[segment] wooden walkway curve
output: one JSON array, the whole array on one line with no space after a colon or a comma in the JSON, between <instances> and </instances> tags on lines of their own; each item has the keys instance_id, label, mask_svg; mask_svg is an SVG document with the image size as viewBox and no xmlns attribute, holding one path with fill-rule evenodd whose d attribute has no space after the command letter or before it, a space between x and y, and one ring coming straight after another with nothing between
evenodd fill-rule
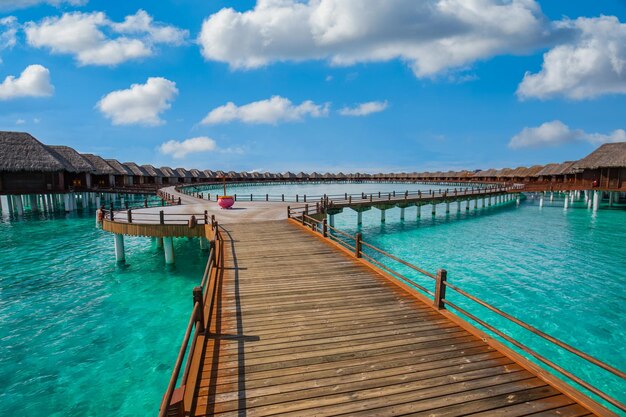
<instances>
[{"instance_id":1,"label":"wooden walkway curve","mask_svg":"<svg viewBox=\"0 0 626 417\"><path fill-rule=\"evenodd\" d=\"M192 415L258 416L271 415L309 416L350 415L382 416L396 415L457 416L461 415L502 416L542 415L575 416L593 415L589 410L517 362L353 258L288 221L277 221L269 223L234 224L223 227L224 251L223 266L211 328L202 352L201 377L194 393Z\"/></svg>"}]
</instances>

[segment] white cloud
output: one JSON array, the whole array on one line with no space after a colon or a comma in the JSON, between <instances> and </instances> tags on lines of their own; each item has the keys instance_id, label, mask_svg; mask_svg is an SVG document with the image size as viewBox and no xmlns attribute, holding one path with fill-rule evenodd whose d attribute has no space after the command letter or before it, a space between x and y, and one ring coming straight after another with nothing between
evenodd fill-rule
<instances>
[{"instance_id":1,"label":"white cloud","mask_svg":"<svg viewBox=\"0 0 626 417\"><path fill-rule=\"evenodd\" d=\"M274 96L269 99L253 102L242 106L238 106L231 102L210 111L201 123L204 124L213 124L228 123L234 121L253 124L276 124L280 122L292 122L302 120L305 116L316 117L328 116L329 104L318 105L309 100L303 102L299 105L294 105L289 99L278 96Z\"/></svg>"},{"instance_id":2,"label":"white cloud","mask_svg":"<svg viewBox=\"0 0 626 417\"><path fill-rule=\"evenodd\" d=\"M603 16L596 18L582 18L562 21L555 24L559 28L572 30L578 33L571 40L555 47L545 53L541 71L534 74L527 72L518 88L517 93L521 99L532 98L546 99L560 96L576 100L591 98L606 94L626 94L626 24L622 24L615 16Z\"/></svg>"},{"instance_id":3,"label":"white cloud","mask_svg":"<svg viewBox=\"0 0 626 417\"><path fill-rule=\"evenodd\" d=\"M97 103L97 107L107 118L111 119L114 125L140 124L154 126L165 123L158 115L171 107L171 102L178 93L175 82L159 77L150 77L145 84L132 84L129 89L113 91L105 96Z\"/></svg>"},{"instance_id":4,"label":"white cloud","mask_svg":"<svg viewBox=\"0 0 626 417\"><path fill-rule=\"evenodd\" d=\"M530 148L536 148L550 146L555 146L571 142L584 141L597 145L604 143L626 141L626 131L619 129L615 130L609 134L592 133L588 133L580 129L573 130L559 120L544 123L537 127L526 127L518 134L513 137L509 143L509 147L513 149Z\"/></svg>"},{"instance_id":5,"label":"white cloud","mask_svg":"<svg viewBox=\"0 0 626 417\"><path fill-rule=\"evenodd\" d=\"M17 37L16 36L18 28L17 18L13 16L7 16L9 17L0 18L0 52L6 49L10 49L14 47L17 41ZM0 57L0 64L2 60Z\"/></svg>"},{"instance_id":6,"label":"white cloud","mask_svg":"<svg viewBox=\"0 0 626 417\"><path fill-rule=\"evenodd\" d=\"M26 123L26 120L20 118L15 121L16 126L17 125L22 125Z\"/></svg>"},{"instance_id":7,"label":"white cloud","mask_svg":"<svg viewBox=\"0 0 626 417\"><path fill-rule=\"evenodd\" d=\"M0 0L0 10L8 10L21 9L41 4L46 4L54 6L60 6L64 4L67 4L71 6L81 6L87 4L88 0Z\"/></svg>"},{"instance_id":8,"label":"white cloud","mask_svg":"<svg viewBox=\"0 0 626 417\"><path fill-rule=\"evenodd\" d=\"M111 22L103 12L81 13L82 12L65 13L60 17L48 17L37 23L29 22L24 26L28 43L32 46L40 48L48 48L54 53L73 55L80 65L103 65L114 66L123 62L153 55L155 53L154 46L158 44L180 45L188 35L188 32L177 28L159 23L154 23L152 18L144 10L140 10L134 15L127 16L122 23Z\"/></svg>"},{"instance_id":9,"label":"white cloud","mask_svg":"<svg viewBox=\"0 0 626 417\"><path fill-rule=\"evenodd\" d=\"M171 140L164 143L159 147L159 151L164 154L173 156L176 159L182 159L191 153L208 152L217 150L216 142L212 139L207 137L196 137L181 141Z\"/></svg>"},{"instance_id":10,"label":"white cloud","mask_svg":"<svg viewBox=\"0 0 626 417\"><path fill-rule=\"evenodd\" d=\"M354 107L345 107L339 110L339 114L346 116L365 116L370 114L384 111L388 106L388 102L386 101L382 102L378 101L371 101L369 102L361 103Z\"/></svg>"},{"instance_id":11,"label":"white cloud","mask_svg":"<svg viewBox=\"0 0 626 417\"><path fill-rule=\"evenodd\" d=\"M0 100L7 100L22 97L43 97L50 96L54 93L54 88L50 82L50 73L48 69L40 65L29 65L17 78L14 76L7 76L4 81L0 84Z\"/></svg>"},{"instance_id":12,"label":"white cloud","mask_svg":"<svg viewBox=\"0 0 626 417\"><path fill-rule=\"evenodd\" d=\"M378 62L400 59L406 61L418 77L432 76L448 70L461 68L500 53L525 53L549 36L547 22L535 0L310 0L258 0L254 10L238 12L231 8L224 8L205 19L198 39L204 59L225 62L234 68L254 68L278 61L295 61L327 59L334 65L350 65L361 62Z\"/></svg>"}]
</instances>

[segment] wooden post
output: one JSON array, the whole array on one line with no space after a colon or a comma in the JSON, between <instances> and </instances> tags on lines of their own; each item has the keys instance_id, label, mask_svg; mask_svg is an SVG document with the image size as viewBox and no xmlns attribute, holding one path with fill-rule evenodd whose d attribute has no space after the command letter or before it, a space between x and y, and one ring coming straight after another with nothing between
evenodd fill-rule
<instances>
[{"instance_id":1,"label":"wooden post","mask_svg":"<svg viewBox=\"0 0 626 417\"><path fill-rule=\"evenodd\" d=\"M196 286L193 290L193 306L197 303L199 304L199 308L197 314L196 321L196 325L199 333L204 333L205 329L204 310L203 300L202 287Z\"/></svg>"},{"instance_id":2,"label":"wooden post","mask_svg":"<svg viewBox=\"0 0 626 417\"><path fill-rule=\"evenodd\" d=\"M444 269L439 269L437 273L435 286L434 305L437 309L445 309L445 305L443 301L445 297L446 288L445 283L447 279L447 271Z\"/></svg>"},{"instance_id":3,"label":"wooden post","mask_svg":"<svg viewBox=\"0 0 626 417\"><path fill-rule=\"evenodd\" d=\"M114 219L114 208L113 203L110 203L110 220L113 221Z\"/></svg>"},{"instance_id":4,"label":"wooden post","mask_svg":"<svg viewBox=\"0 0 626 417\"><path fill-rule=\"evenodd\" d=\"M323 237L328 237L328 230L327 219L323 219Z\"/></svg>"},{"instance_id":5,"label":"wooden post","mask_svg":"<svg viewBox=\"0 0 626 417\"><path fill-rule=\"evenodd\" d=\"M349 196L349 200L348 201L350 205L352 202L352 196Z\"/></svg>"},{"instance_id":6,"label":"wooden post","mask_svg":"<svg viewBox=\"0 0 626 417\"><path fill-rule=\"evenodd\" d=\"M160 219L160 223L161 225L165 224L164 221L164 212L162 209L159 213Z\"/></svg>"},{"instance_id":7,"label":"wooden post","mask_svg":"<svg viewBox=\"0 0 626 417\"><path fill-rule=\"evenodd\" d=\"M290 218L291 210L290 211L290 206L287 206L287 214L288 218Z\"/></svg>"},{"instance_id":8,"label":"wooden post","mask_svg":"<svg viewBox=\"0 0 626 417\"><path fill-rule=\"evenodd\" d=\"M266 201L269 201L269 196L270 195L266 194Z\"/></svg>"},{"instance_id":9,"label":"wooden post","mask_svg":"<svg viewBox=\"0 0 626 417\"><path fill-rule=\"evenodd\" d=\"M128 223L132 223L132 212L129 208L127 211L127 219Z\"/></svg>"},{"instance_id":10,"label":"wooden post","mask_svg":"<svg viewBox=\"0 0 626 417\"><path fill-rule=\"evenodd\" d=\"M306 194L304 194L303 199L303 200L306 204L307 199L306 198Z\"/></svg>"},{"instance_id":11,"label":"wooden post","mask_svg":"<svg viewBox=\"0 0 626 417\"><path fill-rule=\"evenodd\" d=\"M355 238L355 254L356 258L361 258L362 238L362 234L360 233L356 233Z\"/></svg>"},{"instance_id":12,"label":"wooden post","mask_svg":"<svg viewBox=\"0 0 626 417\"><path fill-rule=\"evenodd\" d=\"M148 206L148 202L147 198L145 199L144 200L144 207L147 208Z\"/></svg>"},{"instance_id":13,"label":"wooden post","mask_svg":"<svg viewBox=\"0 0 626 417\"><path fill-rule=\"evenodd\" d=\"M284 194L282 194L281 197L282 202L284 202L285 201L284 196Z\"/></svg>"},{"instance_id":14,"label":"wooden post","mask_svg":"<svg viewBox=\"0 0 626 417\"><path fill-rule=\"evenodd\" d=\"M206 210L204 210L204 223L205 225L208 224L208 211Z\"/></svg>"},{"instance_id":15,"label":"wooden post","mask_svg":"<svg viewBox=\"0 0 626 417\"><path fill-rule=\"evenodd\" d=\"M299 202L299 197L297 193L296 196L296 202Z\"/></svg>"},{"instance_id":16,"label":"wooden post","mask_svg":"<svg viewBox=\"0 0 626 417\"><path fill-rule=\"evenodd\" d=\"M181 199L179 196L178 201L178 205L181 205L182 204Z\"/></svg>"}]
</instances>

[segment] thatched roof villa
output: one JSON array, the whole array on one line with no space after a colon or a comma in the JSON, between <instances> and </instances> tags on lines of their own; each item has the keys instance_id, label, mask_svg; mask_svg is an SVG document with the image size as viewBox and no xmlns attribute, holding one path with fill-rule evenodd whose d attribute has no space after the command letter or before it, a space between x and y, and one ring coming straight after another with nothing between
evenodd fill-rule
<instances>
[{"instance_id":1,"label":"thatched roof villa","mask_svg":"<svg viewBox=\"0 0 626 417\"><path fill-rule=\"evenodd\" d=\"M92 184L91 174L95 172L95 167L86 159L74 149L66 146L61 146L51 145L47 147L65 162L65 165L70 165L74 168L73 172L67 172L65 180L67 185L69 185L75 188L83 188L81 187L91 188Z\"/></svg>"}]
</instances>

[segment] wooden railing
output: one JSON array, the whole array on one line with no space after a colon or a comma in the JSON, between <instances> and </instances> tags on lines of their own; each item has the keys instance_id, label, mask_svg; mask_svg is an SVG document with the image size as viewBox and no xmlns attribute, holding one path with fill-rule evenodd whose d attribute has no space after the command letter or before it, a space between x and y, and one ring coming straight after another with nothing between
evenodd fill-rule
<instances>
[{"instance_id":1,"label":"wooden railing","mask_svg":"<svg viewBox=\"0 0 626 417\"><path fill-rule=\"evenodd\" d=\"M507 320L537 336L551 345L562 349L626 381L626 373L566 343L507 313L454 285L447 281L447 270L439 269L436 274L431 273L407 262L364 241L360 232L351 235L327 224L327 220L307 206L288 209L288 217L293 221L313 231L334 242L353 254L355 258L361 258L383 271L388 275L412 288L416 288L430 298L435 308L439 310L445 310L447 306L484 327L499 337L507 341L545 365L563 375L620 410L626 412L626 405L559 365L477 316L473 313L453 302L447 297L446 290L450 289L466 299L486 308L498 316ZM434 291L417 282L416 277L411 278L388 265L393 263L400 264L418 274L418 278L425 277L434 281Z\"/></svg>"},{"instance_id":2,"label":"wooden railing","mask_svg":"<svg viewBox=\"0 0 626 417\"><path fill-rule=\"evenodd\" d=\"M202 353L201 345L210 331L212 319L212 315L218 295L219 266L222 255L222 242L218 223L213 216L210 223L205 225L206 235L210 242L210 249L207 264L200 285L193 289L193 306L176 362L160 407L159 417L183 417L189 411L200 370L198 355Z\"/></svg>"},{"instance_id":3,"label":"wooden railing","mask_svg":"<svg viewBox=\"0 0 626 417\"><path fill-rule=\"evenodd\" d=\"M387 200L408 199L417 199L427 197L457 197L483 195L522 189L522 185L507 184L493 184L471 187L465 187L445 188L426 190L384 191L370 192L314 195L300 194L290 195L280 194L236 194L232 194L235 201L262 202L284 202L307 203L320 202L328 204L350 204L358 202L382 202ZM176 191L211 201L212 193L206 193L194 187L178 187Z\"/></svg>"}]
</instances>

